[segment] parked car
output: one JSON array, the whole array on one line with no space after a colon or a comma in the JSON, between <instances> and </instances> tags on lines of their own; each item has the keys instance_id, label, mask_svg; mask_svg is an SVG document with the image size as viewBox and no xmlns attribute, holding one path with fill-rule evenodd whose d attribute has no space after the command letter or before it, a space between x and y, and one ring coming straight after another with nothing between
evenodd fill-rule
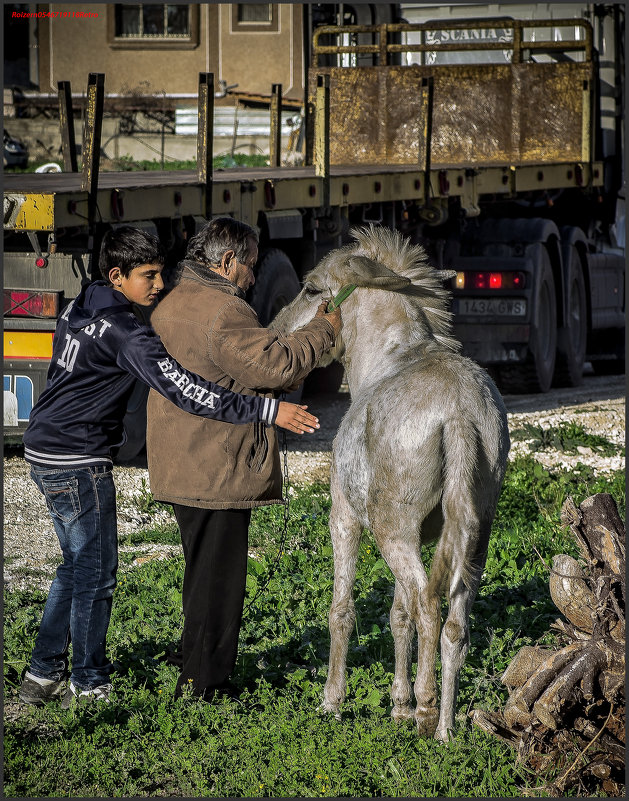
<instances>
[{"instance_id":1,"label":"parked car","mask_svg":"<svg viewBox=\"0 0 629 801\"><path fill-rule=\"evenodd\" d=\"M4 128L3 135L3 142L4 148L3 163L4 167L26 167L28 160L28 150L25 144L11 135Z\"/></svg>"}]
</instances>

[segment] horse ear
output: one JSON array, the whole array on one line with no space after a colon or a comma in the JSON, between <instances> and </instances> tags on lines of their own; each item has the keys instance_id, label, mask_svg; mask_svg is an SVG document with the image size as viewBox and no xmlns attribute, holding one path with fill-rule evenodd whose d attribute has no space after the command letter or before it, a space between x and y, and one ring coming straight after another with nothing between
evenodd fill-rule
<instances>
[{"instance_id":1,"label":"horse ear","mask_svg":"<svg viewBox=\"0 0 629 801\"><path fill-rule=\"evenodd\" d=\"M343 276L346 283L352 283L359 287L386 289L392 290L401 289L411 284L411 280L395 273L379 263L363 256L354 256L349 259L349 269Z\"/></svg>"}]
</instances>

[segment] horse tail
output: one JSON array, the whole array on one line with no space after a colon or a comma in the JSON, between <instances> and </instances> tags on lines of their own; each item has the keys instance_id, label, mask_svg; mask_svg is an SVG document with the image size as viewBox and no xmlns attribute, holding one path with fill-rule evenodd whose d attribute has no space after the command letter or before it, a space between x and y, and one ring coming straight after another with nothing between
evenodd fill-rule
<instances>
[{"instance_id":1,"label":"horse tail","mask_svg":"<svg viewBox=\"0 0 629 801\"><path fill-rule=\"evenodd\" d=\"M444 521L442 533L436 549L430 573L430 583L442 593L459 579L470 589L476 584L477 559L479 555L480 526L479 511L477 505L476 490L479 450L479 433L474 423L462 416L447 421L442 430L443 470L442 512Z\"/></svg>"}]
</instances>

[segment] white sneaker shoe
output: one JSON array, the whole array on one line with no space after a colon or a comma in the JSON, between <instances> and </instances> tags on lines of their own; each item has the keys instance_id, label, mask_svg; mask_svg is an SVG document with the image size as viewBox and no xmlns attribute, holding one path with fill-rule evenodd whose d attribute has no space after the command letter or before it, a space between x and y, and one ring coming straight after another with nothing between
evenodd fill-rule
<instances>
[{"instance_id":1,"label":"white sneaker shoe","mask_svg":"<svg viewBox=\"0 0 629 801\"><path fill-rule=\"evenodd\" d=\"M90 703L97 701L108 703L110 702L109 694L112 690L112 683L104 684L91 689L82 690L70 682L69 686L61 702L61 708L68 709L75 704Z\"/></svg>"}]
</instances>

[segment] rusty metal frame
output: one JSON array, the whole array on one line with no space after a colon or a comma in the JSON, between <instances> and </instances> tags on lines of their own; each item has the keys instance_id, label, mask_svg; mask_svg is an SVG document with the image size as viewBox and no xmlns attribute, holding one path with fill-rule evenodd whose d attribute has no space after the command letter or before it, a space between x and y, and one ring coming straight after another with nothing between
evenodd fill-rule
<instances>
[{"instance_id":1,"label":"rusty metal frame","mask_svg":"<svg viewBox=\"0 0 629 801\"><path fill-rule=\"evenodd\" d=\"M526 164L537 160L540 144L532 134L530 123L532 94L527 94L522 113L510 132L486 127L487 115L478 104L481 123L472 114L469 118L470 130L477 127L486 146L476 152L465 138L452 150L453 121L446 105L439 105L437 96L448 96L447 80L459 89L458 78L472 82L480 98L490 109L496 106L499 91L518 97L523 80L532 80L530 86L538 95L546 91L547 80L568 82L570 90L556 106L553 101L538 107L547 110L547 122L557 151L546 155L545 161L592 161L592 26L580 18L535 21L494 18L490 20L470 20L347 26L322 26L314 31L314 62L318 63L320 54L377 53L379 63L373 65L313 66L309 72L309 107L313 120L317 117L318 94L313 83L324 73L330 77L330 104L348 103L348 113L360 114L360 101L373 104L372 94L378 95L378 104L383 111L372 133L368 131L369 114L363 114L364 125L353 129L344 112L337 118L338 109L331 111L330 134L334 142L330 155L332 164L387 163L412 163L413 143L408 143L409 125L420 123L417 145L429 176L431 162L452 168L468 162L481 166L497 164ZM419 64L399 65L386 63L391 53L450 51L502 51L512 54L503 64ZM511 29L513 41L503 42L458 41L445 43L399 44L392 40L404 31L437 31L447 29ZM431 142L431 120L425 118L431 111L423 101L419 109L415 100L426 92L418 84L431 75L435 78L435 122L440 136ZM550 30L568 27L584 30L584 39L576 41L529 41L536 29ZM361 34L372 33L374 37L372 44L319 45L320 36L333 34L347 39L347 33ZM555 54L577 50L584 56L574 60L530 61L530 52ZM555 130L561 125L558 108L569 116L571 138L566 139ZM317 127L309 122L309 138L315 145L307 163L316 162ZM391 111L409 105L408 119L400 126ZM540 73L535 78L527 77L529 69ZM356 132L362 149L354 145ZM478 71L476 78L469 72Z\"/></svg>"},{"instance_id":2,"label":"rusty metal frame","mask_svg":"<svg viewBox=\"0 0 629 801\"><path fill-rule=\"evenodd\" d=\"M330 198L330 82L329 75L318 75L317 78L314 125L314 157L315 175L323 179L323 192L322 205L329 206Z\"/></svg>"},{"instance_id":3,"label":"rusty metal frame","mask_svg":"<svg viewBox=\"0 0 629 801\"><path fill-rule=\"evenodd\" d=\"M90 271L94 265L94 237L95 233L99 174L101 141L104 101L104 87L105 75L101 73L89 73L88 80L86 110L83 137L81 182L80 187L82 192L87 192L88 246Z\"/></svg>"},{"instance_id":4,"label":"rusty metal frame","mask_svg":"<svg viewBox=\"0 0 629 801\"><path fill-rule=\"evenodd\" d=\"M270 167L281 167L281 125L282 103L282 83L276 83L272 85L272 91L270 103L270 128L269 151L269 157Z\"/></svg>"},{"instance_id":5,"label":"rusty metal frame","mask_svg":"<svg viewBox=\"0 0 629 801\"><path fill-rule=\"evenodd\" d=\"M71 85L69 81L58 81L58 90L59 118L62 144L62 151L65 171L70 172L78 172L78 166L72 103Z\"/></svg>"},{"instance_id":6,"label":"rusty metal frame","mask_svg":"<svg viewBox=\"0 0 629 801\"><path fill-rule=\"evenodd\" d=\"M198 83L198 122L197 145L197 170L198 182L204 186L205 200L205 213L206 219L210 219L212 212L213 153L213 125L214 103L214 74L200 72Z\"/></svg>"},{"instance_id":7,"label":"rusty metal frame","mask_svg":"<svg viewBox=\"0 0 629 801\"><path fill-rule=\"evenodd\" d=\"M313 33L313 67L318 68L320 55L367 54L379 55L379 65L387 65L389 55L398 53L497 50L512 50L512 63L521 63L525 51L561 52L574 51L584 51L586 61L592 60L592 47L593 37L591 23L582 19L526 20L515 20L508 18L492 18L484 20L450 21L423 23L390 23L377 25L319 26ZM513 42L461 42L447 43L435 42L419 44L401 44L389 40L392 35L407 32L421 32L443 30L470 30L508 28L513 29ZM572 27L584 29L585 35L584 40L548 41L535 42L525 38L524 32L530 29ZM349 33L371 33L379 40L374 44L325 45L318 44L320 37L326 35L340 36Z\"/></svg>"}]
</instances>

